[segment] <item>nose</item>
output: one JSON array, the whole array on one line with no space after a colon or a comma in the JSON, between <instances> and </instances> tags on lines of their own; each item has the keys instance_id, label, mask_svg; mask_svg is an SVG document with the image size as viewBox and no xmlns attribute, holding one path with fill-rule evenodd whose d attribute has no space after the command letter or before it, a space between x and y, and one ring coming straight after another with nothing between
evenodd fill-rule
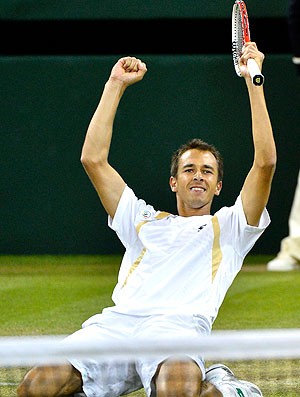
<instances>
[{"instance_id":1,"label":"nose","mask_svg":"<svg viewBox=\"0 0 300 397\"><path fill-rule=\"evenodd\" d=\"M201 180L203 179L202 174L203 173L199 170L200 171L196 171L193 178L195 180Z\"/></svg>"}]
</instances>

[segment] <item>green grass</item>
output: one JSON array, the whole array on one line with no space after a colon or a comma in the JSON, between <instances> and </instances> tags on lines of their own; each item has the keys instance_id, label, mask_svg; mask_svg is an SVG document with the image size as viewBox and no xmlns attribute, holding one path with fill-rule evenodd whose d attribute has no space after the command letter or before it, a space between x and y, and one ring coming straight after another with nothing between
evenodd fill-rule
<instances>
[{"instance_id":1,"label":"green grass","mask_svg":"<svg viewBox=\"0 0 300 397\"><path fill-rule=\"evenodd\" d=\"M116 278L120 257L100 256L26 256L22 257L8 256L0 256L0 292L1 312L0 335L31 335L54 334L67 334L79 328L85 319L101 310L105 306L112 305L111 294Z\"/></svg>"},{"instance_id":2,"label":"green grass","mask_svg":"<svg viewBox=\"0 0 300 397\"><path fill-rule=\"evenodd\" d=\"M300 272L282 272L284 273L272 272L252 271L250 272L242 271L237 277L229 290L214 326L215 329L233 329L278 328L300 328L299 306L300 298Z\"/></svg>"},{"instance_id":3,"label":"green grass","mask_svg":"<svg viewBox=\"0 0 300 397\"><path fill-rule=\"evenodd\" d=\"M117 274L121 257L117 256L0 256L0 292L1 312L0 335L30 335L53 334L67 334L79 328L82 322L90 316L101 311L103 307L112 305L111 294L117 278ZM266 272L263 266L267 258L256 258L250 257L245 263L245 269L240 272L234 281L226 296L213 329L293 328L300 327L299 305L300 297L300 272ZM254 259L258 265L253 264Z\"/></svg>"},{"instance_id":4,"label":"green grass","mask_svg":"<svg viewBox=\"0 0 300 397\"><path fill-rule=\"evenodd\" d=\"M33 335L68 334L80 328L83 321L92 315L101 311L104 307L112 305L111 294L117 278L117 274L121 256L48 256L0 256L0 302L1 307L0 336L19 335ZM246 259L243 270L237 276L227 294L214 325L214 330L277 328L300 328L299 304L300 298L300 272L290 272L278 273L265 271L265 264L271 257L250 257ZM268 396L293 396L293 393L272 392L268 391ZM143 390L132 394L132 397L140 397L145 396ZM245 379L250 378L245 370ZM237 370L241 369L238 364Z\"/></svg>"}]
</instances>

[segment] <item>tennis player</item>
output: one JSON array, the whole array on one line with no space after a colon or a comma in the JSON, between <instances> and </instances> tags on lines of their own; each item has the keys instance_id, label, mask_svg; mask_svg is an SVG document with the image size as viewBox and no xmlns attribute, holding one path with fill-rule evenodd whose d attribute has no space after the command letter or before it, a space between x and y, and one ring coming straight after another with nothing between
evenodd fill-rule
<instances>
[{"instance_id":1,"label":"tennis player","mask_svg":"<svg viewBox=\"0 0 300 397\"><path fill-rule=\"evenodd\" d=\"M257 48L256 43L250 42L245 46L241 60L242 71L248 92L251 108L254 150L253 164L234 203L211 214L212 199L221 193L223 174L223 160L215 147L197 138L192 139L183 145L173 154L171 162L170 188L176 196L178 215L158 210L138 197L108 161L115 115L124 92L129 86L142 80L147 72L146 64L139 59L127 56L118 60L112 69L98 105L89 125L82 151L81 161L108 215L109 226L116 232L125 248L117 283L112 295L114 306L106 308L83 323L82 328L65 339L64 343L78 344L92 341L98 346L103 346L115 340L135 338L142 340L176 340L179 336L189 340L202 339L210 335L213 324L228 289L242 266L244 258L271 221L266 208L276 163L276 150L262 86L254 86L247 71L246 60L251 57L262 67L264 56ZM18 388L18 396L67 396L82 391L89 397L119 396L130 393L143 387L149 397L201 397L262 396L257 385L237 379L229 368L221 364L205 369L205 363L200 350L191 355L169 356L160 352L156 358L138 359L134 362L123 362L71 359L65 365L36 367L30 370ZM138 156L134 167L138 167L141 160Z\"/></svg>"}]
</instances>

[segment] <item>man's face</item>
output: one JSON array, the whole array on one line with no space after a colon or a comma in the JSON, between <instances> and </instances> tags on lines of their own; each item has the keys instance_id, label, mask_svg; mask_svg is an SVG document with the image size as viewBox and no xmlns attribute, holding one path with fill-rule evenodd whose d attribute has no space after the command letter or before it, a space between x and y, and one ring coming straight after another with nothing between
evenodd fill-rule
<instances>
[{"instance_id":1,"label":"man's face","mask_svg":"<svg viewBox=\"0 0 300 397\"><path fill-rule=\"evenodd\" d=\"M209 213L213 197L220 194L222 182L218 182L218 166L217 161L213 154L209 151L201 151L197 149L191 149L185 152L184 152L179 161L178 173L176 177L170 177L170 184L172 191L176 192L178 205L186 210L184 211L195 210L200 210L200 212L204 214Z\"/></svg>"}]
</instances>

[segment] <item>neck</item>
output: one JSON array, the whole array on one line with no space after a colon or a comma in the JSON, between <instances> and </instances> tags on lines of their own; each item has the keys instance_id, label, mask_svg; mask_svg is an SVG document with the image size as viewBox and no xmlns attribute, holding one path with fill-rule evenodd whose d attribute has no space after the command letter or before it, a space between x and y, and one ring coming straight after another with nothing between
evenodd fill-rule
<instances>
[{"instance_id":1,"label":"neck","mask_svg":"<svg viewBox=\"0 0 300 397\"><path fill-rule=\"evenodd\" d=\"M211 205L210 203L200 207L194 208L183 205L177 204L177 209L179 216L187 217L192 216L197 216L210 215L210 209Z\"/></svg>"}]
</instances>

